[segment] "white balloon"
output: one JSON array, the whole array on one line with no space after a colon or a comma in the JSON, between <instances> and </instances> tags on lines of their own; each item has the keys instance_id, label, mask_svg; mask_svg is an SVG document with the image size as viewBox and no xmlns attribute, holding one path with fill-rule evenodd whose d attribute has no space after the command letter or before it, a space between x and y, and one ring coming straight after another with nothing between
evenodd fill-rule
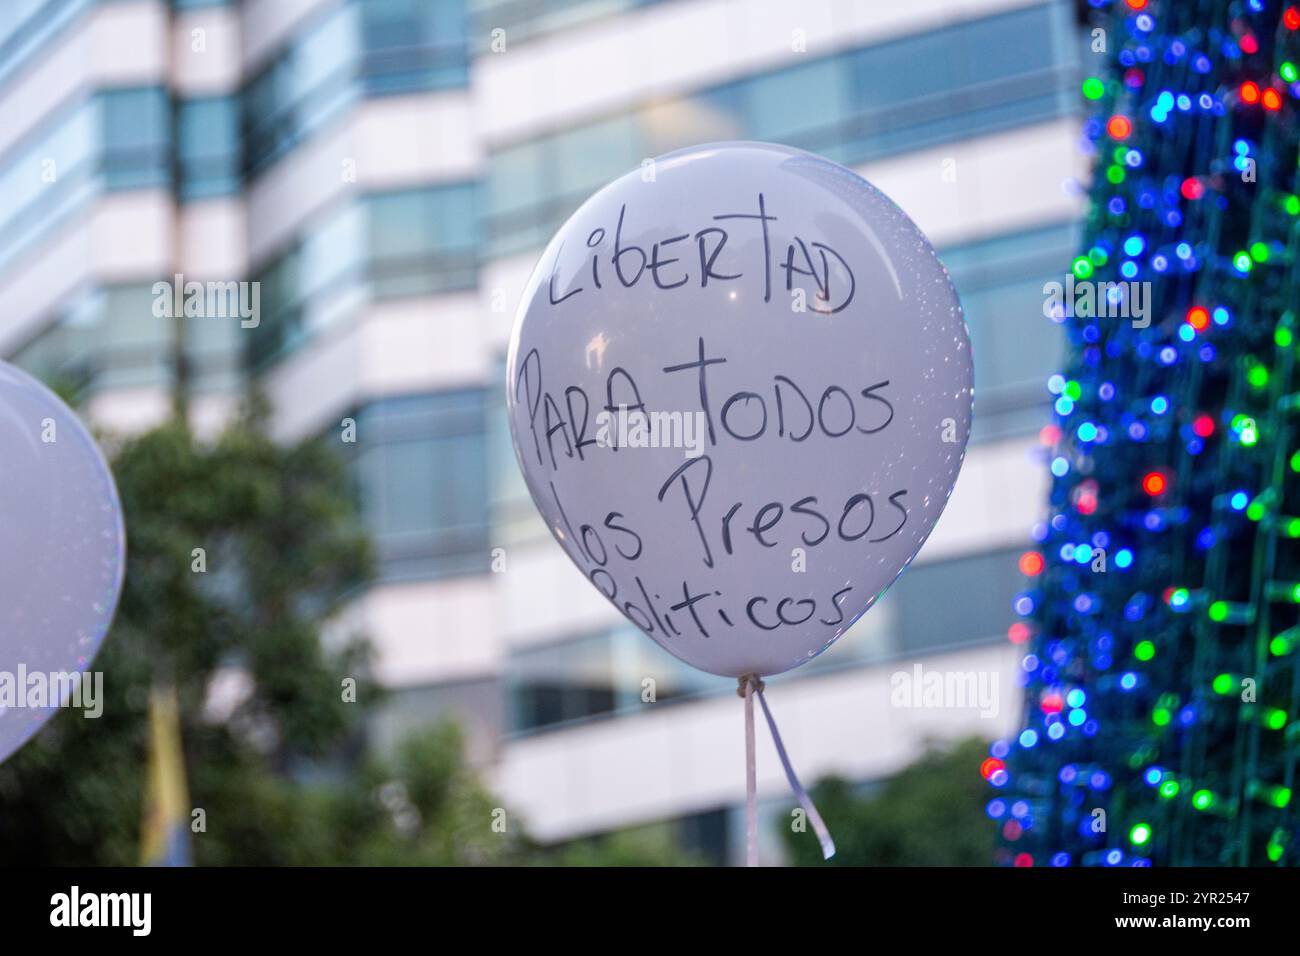
<instances>
[{"instance_id":1,"label":"white balloon","mask_svg":"<svg viewBox=\"0 0 1300 956\"><path fill-rule=\"evenodd\" d=\"M552 532L575 563L624 615L670 652L700 669L721 675L774 674L799 665L826 648L873 604L919 551L946 504L963 460L972 411L973 375L968 335L954 288L928 241L890 199L845 167L792 148L760 143L720 143L670 153L608 185L580 207L547 246L522 296L508 356L508 410L515 449L532 496Z\"/></svg>"},{"instance_id":2,"label":"white balloon","mask_svg":"<svg viewBox=\"0 0 1300 956\"><path fill-rule=\"evenodd\" d=\"M118 497L109 469L90 435L67 406L44 385L10 365L0 362L0 762L21 747L60 706L74 701L68 679L88 669L110 625L121 589L124 560L124 529ZM82 690L81 704L95 704L93 687L89 700Z\"/></svg>"}]
</instances>

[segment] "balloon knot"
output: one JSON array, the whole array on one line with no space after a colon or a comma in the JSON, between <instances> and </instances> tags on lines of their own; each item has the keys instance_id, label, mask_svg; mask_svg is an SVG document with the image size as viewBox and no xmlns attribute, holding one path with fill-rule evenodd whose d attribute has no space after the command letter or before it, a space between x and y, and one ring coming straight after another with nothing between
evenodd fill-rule
<instances>
[{"instance_id":1,"label":"balloon knot","mask_svg":"<svg viewBox=\"0 0 1300 956\"><path fill-rule=\"evenodd\" d=\"M745 696L745 689L748 682L753 682L756 691L761 692L765 690L765 683L760 679L759 675L751 673L743 675L738 679L737 695L743 699Z\"/></svg>"}]
</instances>

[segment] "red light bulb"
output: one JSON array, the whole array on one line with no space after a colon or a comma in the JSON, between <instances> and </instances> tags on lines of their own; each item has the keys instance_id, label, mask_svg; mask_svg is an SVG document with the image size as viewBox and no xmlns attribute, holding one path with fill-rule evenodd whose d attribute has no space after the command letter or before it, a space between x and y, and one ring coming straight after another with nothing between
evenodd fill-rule
<instances>
[{"instance_id":1,"label":"red light bulb","mask_svg":"<svg viewBox=\"0 0 1300 956\"><path fill-rule=\"evenodd\" d=\"M1019 567L1022 574L1032 577L1038 575L1043 571L1045 564L1043 557L1039 552L1033 551L1023 553L1019 561Z\"/></svg>"},{"instance_id":2,"label":"red light bulb","mask_svg":"<svg viewBox=\"0 0 1300 956\"><path fill-rule=\"evenodd\" d=\"M1157 471L1153 471L1146 474L1142 481L1143 490L1150 496L1155 497L1166 492L1168 485L1168 480L1164 473Z\"/></svg>"}]
</instances>

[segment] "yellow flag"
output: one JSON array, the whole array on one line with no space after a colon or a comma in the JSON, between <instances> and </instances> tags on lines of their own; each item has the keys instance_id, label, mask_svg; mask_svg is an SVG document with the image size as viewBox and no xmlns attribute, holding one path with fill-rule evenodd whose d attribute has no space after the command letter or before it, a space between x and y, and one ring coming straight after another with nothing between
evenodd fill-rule
<instances>
[{"instance_id":1,"label":"yellow flag","mask_svg":"<svg viewBox=\"0 0 1300 956\"><path fill-rule=\"evenodd\" d=\"M150 747L147 790L142 832L142 864L150 866L187 866L191 864L188 826L190 812L181 742L178 702L174 687L154 685L150 694Z\"/></svg>"}]
</instances>

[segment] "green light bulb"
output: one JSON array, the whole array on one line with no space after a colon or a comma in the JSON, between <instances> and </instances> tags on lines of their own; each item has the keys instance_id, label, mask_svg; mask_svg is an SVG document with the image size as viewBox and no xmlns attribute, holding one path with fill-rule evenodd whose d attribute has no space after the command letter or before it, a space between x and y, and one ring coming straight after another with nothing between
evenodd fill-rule
<instances>
[{"instance_id":1,"label":"green light bulb","mask_svg":"<svg viewBox=\"0 0 1300 956\"><path fill-rule=\"evenodd\" d=\"M1139 823L1132 827L1129 834L1129 838L1132 843L1139 846L1147 843L1151 836L1151 829L1149 825L1145 823Z\"/></svg>"}]
</instances>

